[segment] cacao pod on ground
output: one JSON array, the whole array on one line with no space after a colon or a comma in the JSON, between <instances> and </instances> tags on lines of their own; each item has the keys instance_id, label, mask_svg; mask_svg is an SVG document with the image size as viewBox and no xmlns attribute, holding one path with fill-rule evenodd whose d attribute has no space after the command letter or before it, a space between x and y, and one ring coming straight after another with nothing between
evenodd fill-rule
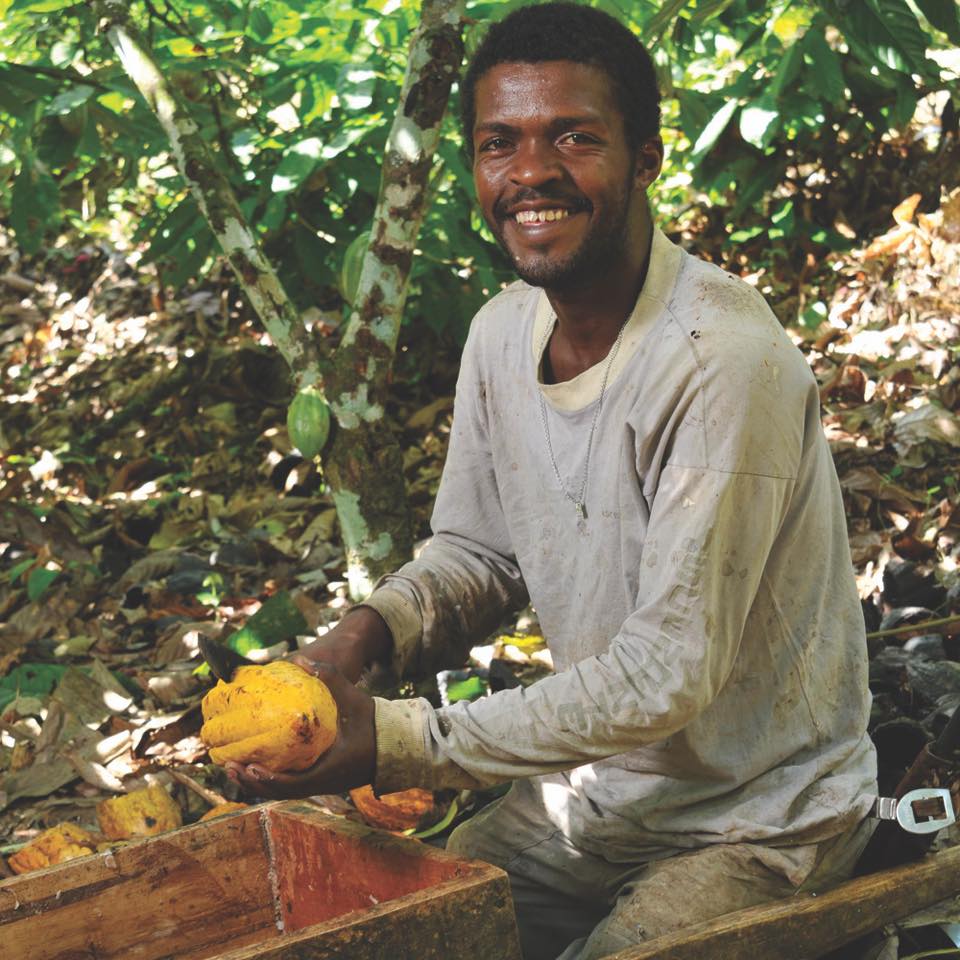
<instances>
[{"instance_id":1,"label":"cacao pod on ground","mask_svg":"<svg viewBox=\"0 0 960 960\"><path fill-rule=\"evenodd\" d=\"M198 822L204 822L240 811L250 809L247 804L236 802L227 802L214 806L199 818Z\"/></svg>"},{"instance_id":2,"label":"cacao pod on ground","mask_svg":"<svg viewBox=\"0 0 960 960\"><path fill-rule=\"evenodd\" d=\"M96 852L99 838L84 828L70 822L64 822L44 831L18 851L8 858L8 864L15 874L20 874L58 864Z\"/></svg>"},{"instance_id":3,"label":"cacao pod on ground","mask_svg":"<svg viewBox=\"0 0 960 960\"><path fill-rule=\"evenodd\" d=\"M96 809L97 818L104 835L111 839L129 839L133 837L152 836L182 826L182 815L178 805L162 786L157 784L100 802Z\"/></svg>"}]
</instances>

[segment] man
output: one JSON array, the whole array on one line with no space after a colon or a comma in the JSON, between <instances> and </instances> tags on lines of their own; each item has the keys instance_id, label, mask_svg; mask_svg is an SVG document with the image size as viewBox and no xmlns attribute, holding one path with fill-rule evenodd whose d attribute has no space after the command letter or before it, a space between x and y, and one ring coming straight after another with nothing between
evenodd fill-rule
<instances>
[{"instance_id":1,"label":"man","mask_svg":"<svg viewBox=\"0 0 960 960\"><path fill-rule=\"evenodd\" d=\"M306 652L316 666L337 697L343 719L337 743L311 772L289 777L236 768L236 776L268 797L324 792L372 781L382 792L414 786L479 788L514 780L511 792L453 833L450 848L501 865L510 873L525 958L593 958L735 909L832 883L848 874L870 831L864 819L876 794L874 753L865 731L869 704L863 624L852 575L839 487L821 429L816 381L755 289L676 248L653 226L646 193L660 172L659 101L651 59L627 29L593 8L548 3L518 10L489 31L462 83L463 114L482 214L522 278L487 304L474 320L462 360L449 453L434 512L434 537L418 559L382 581L373 596ZM538 614L558 672L536 684L437 711L425 700L375 701L351 686L365 664L390 657L401 672L422 673L468 649L529 598Z\"/></svg>"}]
</instances>

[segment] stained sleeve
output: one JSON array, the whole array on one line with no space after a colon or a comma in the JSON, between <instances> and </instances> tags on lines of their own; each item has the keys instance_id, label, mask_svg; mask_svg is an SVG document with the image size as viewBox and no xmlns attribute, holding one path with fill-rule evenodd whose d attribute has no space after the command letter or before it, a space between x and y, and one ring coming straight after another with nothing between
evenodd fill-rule
<instances>
[{"instance_id":1,"label":"stained sleeve","mask_svg":"<svg viewBox=\"0 0 960 960\"><path fill-rule=\"evenodd\" d=\"M487 432L486 386L479 355L477 318L465 347L457 384L449 447L432 517L432 537L415 560L380 580L366 604L377 610L390 628L394 643L393 665L400 676L422 675L465 660L470 647L488 636L510 612L522 608L528 601L527 591L518 568L502 511Z\"/></svg>"},{"instance_id":2,"label":"stained sleeve","mask_svg":"<svg viewBox=\"0 0 960 960\"><path fill-rule=\"evenodd\" d=\"M407 786L479 788L515 778L556 772L626 752L667 737L686 726L712 702L726 682L738 654L745 626L795 483L793 470L779 475L716 466L749 464L752 445L796 441L771 429L769 410L740 395L711 450L705 451L702 419L691 409L670 439L671 451L651 497L642 583L635 607L605 651L530 686L502 691L480 700L435 710L425 699L377 703L378 732L384 730L383 752L378 752L378 789L396 789ZM796 463L797 451L770 450L768 462Z\"/></svg>"}]
</instances>

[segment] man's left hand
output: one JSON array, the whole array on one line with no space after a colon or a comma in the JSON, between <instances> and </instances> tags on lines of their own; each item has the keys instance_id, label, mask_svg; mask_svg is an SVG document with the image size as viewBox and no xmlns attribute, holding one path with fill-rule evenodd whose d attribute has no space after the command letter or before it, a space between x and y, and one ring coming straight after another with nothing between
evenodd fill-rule
<instances>
[{"instance_id":1,"label":"man's left hand","mask_svg":"<svg viewBox=\"0 0 960 960\"><path fill-rule=\"evenodd\" d=\"M375 706L373 698L357 688L335 667L326 663L313 661L301 656L292 656L291 661L326 684L338 707L338 727L336 739L329 749L307 770L295 773L274 773L257 764L245 765L235 762L225 763L227 774L249 792L270 799L302 798L318 794L336 793L374 782L376 770Z\"/></svg>"}]
</instances>

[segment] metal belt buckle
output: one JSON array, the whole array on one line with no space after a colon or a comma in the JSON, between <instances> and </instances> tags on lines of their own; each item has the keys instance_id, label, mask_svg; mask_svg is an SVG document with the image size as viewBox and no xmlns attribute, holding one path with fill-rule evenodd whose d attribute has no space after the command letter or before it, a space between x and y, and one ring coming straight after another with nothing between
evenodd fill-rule
<instances>
[{"instance_id":1,"label":"metal belt buckle","mask_svg":"<svg viewBox=\"0 0 960 960\"><path fill-rule=\"evenodd\" d=\"M887 798L878 798L876 806L876 816L883 820L896 820L902 828L911 833L918 834L934 833L957 821L949 789L942 788L922 788L908 792L901 799ZM926 818L918 821L919 817Z\"/></svg>"}]
</instances>

